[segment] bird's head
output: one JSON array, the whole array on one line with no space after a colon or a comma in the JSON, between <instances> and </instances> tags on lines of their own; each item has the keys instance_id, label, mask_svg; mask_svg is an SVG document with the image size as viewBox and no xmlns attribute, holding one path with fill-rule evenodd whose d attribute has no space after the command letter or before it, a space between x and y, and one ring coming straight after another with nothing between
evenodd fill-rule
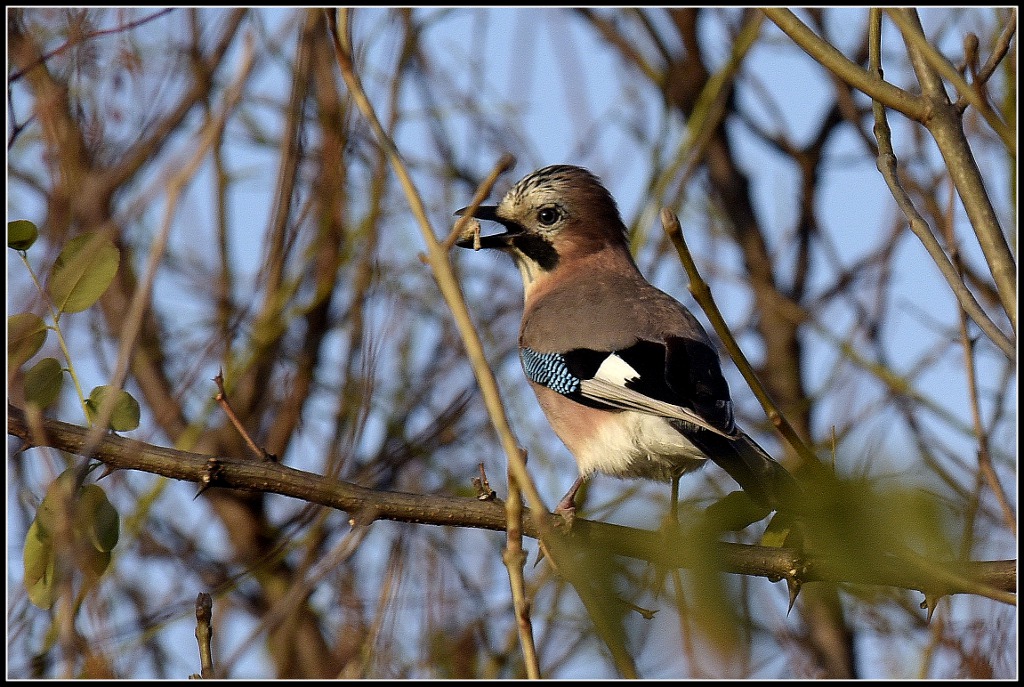
<instances>
[{"instance_id":1,"label":"bird's head","mask_svg":"<svg viewBox=\"0 0 1024 687\"><path fill-rule=\"evenodd\" d=\"M543 168L528 175L515 184L496 206L479 206L472 216L478 219L498 222L506 229L502 233L480 236L478 247L498 249L512 254L526 278L530 275L552 272L566 260L612 247L628 250L625 228L614 200L595 175L583 168L569 165L555 165ZM456 244L464 248L474 248L473 238L463 238ZM463 215L468 208L462 208L454 214Z\"/></svg>"}]
</instances>

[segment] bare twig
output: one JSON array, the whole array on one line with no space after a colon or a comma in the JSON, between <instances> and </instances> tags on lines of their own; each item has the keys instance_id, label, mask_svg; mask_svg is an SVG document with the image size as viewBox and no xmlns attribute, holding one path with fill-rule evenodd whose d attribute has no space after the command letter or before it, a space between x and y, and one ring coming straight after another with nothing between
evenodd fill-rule
<instances>
[{"instance_id":1,"label":"bare twig","mask_svg":"<svg viewBox=\"0 0 1024 687\"><path fill-rule=\"evenodd\" d=\"M234 411L230 403L224 384L223 371L221 370L213 379L218 388L218 392L215 397L215 399L221 407L234 427L242 437L249 448L260 460L273 460L272 456L257 445Z\"/></svg>"},{"instance_id":2,"label":"bare twig","mask_svg":"<svg viewBox=\"0 0 1024 687\"><path fill-rule=\"evenodd\" d=\"M989 436L982 417L975 363L975 343L969 332L967 316L962 307L958 307L958 315L961 341L963 346L964 361L974 432L978 446L977 457L980 474L995 496L1002 510L1004 522L1015 537L1017 532L1016 515L1004 489L993 467L989 444ZM946 239L951 261L958 273L963 275L962 260L953 230L953 220L952 201L947 211L946 228Z\"/></svg>"},{"instance_id":3,"label":"bare twig","mask_svg":"<svg viewBox=\"0 0 1024 687\"><path fill-rule=\"evenodd\" d=\"M254 51L251 42L247 42L236 79L227 90L223 107L217 117L210 122L195 144L191 158L177 170L166 186L165 210L161 229L152 245L148 256L144 275L130 302L120 334L118 356L110 382L111 388L121 389L124 384L146 310L149 304L154 281L168 241L179 199L187 186L194 180L195 172L203 162L209 149L218 139L228 117L240 100L254 63ZM97 412L89 444L95 443L106 429L117 400L117 393L106 394Z\"/></svg>"},{"instance_id":4,"label":"bare twig","mask_svg":"<svg viewBox=\"0 0 1024 687\"><path fill-rule=\"evenodd\" d=\"M972 104L1000 138L1008 150L1012 152L1016 150L1016 135L1014 130L1004 122L982 97L980 92L971 86L949 61L928 41L914 13L901 8L894 8L885 12L897 26L910 47L917 51L926 59L930 67L936 71L942 78L953 84L960 96Z\"/></svg>"},{"instance_id":5,"label":"bare twig","mask_svg":"<svg viewBox=\"0 0 1024 687\"><path fill-rule=\"evenodd\" d=\"M528 679L540 679L541 677L530 612L530 602L527 596L524 569L527 557L523 547L523 513L521 493L514 473L509 468L508 473L509 490L506 502L507 524L506 547L502 558L508 572L518 633ZM522 462L526 463L526 454L524 450Z\"/></svg>"},{"instance_id":6,"label":"bare twig","mask_svg":"<svg viewBox=\"0 0 1024 687\"><path fill-rule=\"evenodd\" d=\"M1009 51L1011 42L1016 32L1017 22L1017 9L1012 7L1009 20L997 40L989 57L977 72L974 83L983 84L987 82Z\"/></svg>"},{"instance_id":7,"label":"bare twig","mask_svg":"<svg viewBox=\"0 0 1024 687\"><path fill-rule=\"evenodd\" d=\"M462 235L465 229L473 219L473 215L478 207L490 194L493 187L500 175L510 170L515 163L514 157L506 153L500 158L486 178L481 182L463 216L458 219L449 235L442 243L444 251L450 251L456 242Z\"/></svg>"},{"instance_id":8,"label":"bare twig","mask_svg":"<svg viewBox=\"0 0 1024 687\"><path fill-rule=\"evenodd\" d=\"M664 208L661 212L661 220L665 231L675 247L690 281L689 288L695 299L701 306L730 355L760 403L770 421L809 467L817 464L817 459L776 406L760 382L732 334L711 294L710 289L699 273L683 237L678 217L671 210Z\"/></svg>"},{"instance_id":9,"label":"bare twig","mask_svg":"<svg viewBox=\"0 0 1024 687\"><path fill-rule=\"evenodd\" d=\"M542 500L523 465L520 450L509 425L495 380L484 355L483 347L472 323L464 298L448 257L431 226L423 204L395 144L382 126L362 87L353 63L349 33L349 12L341 8L336 19L334 12L328 11L328 21L333 31L336 56L344 79L358 107L372 127L380 145L386 152L392 167L399 179L428 249L427 257L443 296L452 312L478 381L489 413L507 457L534 511L546 511Z\"/></svg>"},{"instance_id":10,"label":"bare twig","mask_svg":"<svg viewBox=\"0 0 1024 687\"><path fill-rule=\"evenodd\" d=\"M161 17L176 9L172 7L163 9L136 20L107 29L98 30L76 36L49 52L40 56L33 62L24 67L16 70L9 76L8 83L12 84L20 79L29 71L37 66L46 62L70 48L95 38L129 31Z\"/></svg>"},{"instance_id":11,"label":"bare twig","mask_svg":"<svg viewBox=\"0 0 1024 687\"><path fill-rule=\"evenodd\" d=\"M991 320L962 281L926 222L914 206L913 201L900 182L897 167L897 159L892 146L891 135L884 104L874 99L873 104L875 119L874 133L878 144L877 166L898 205L908 220L910 228L919 239L938 268L961 305L968 314L1009 359L1014 360L1016 353L1014 344ZM869 29L869 49L872 68L881 73L880 24L876 16ZM878 13L872 9L873 16Z\"/></svg>"},{"instance_id":12,"label":"bare twig","mask_svg":"<svg viewBox=\"0 0 1024 687\"><path fill-rule=\"evenodd\" d=\"M427 246L427 257L438 285L454 317L478 382L489 414L508 460L508 469L516 484L526 495L535 518L535 523L543 539L549 525L540 515L547 510L526 468L522 453L512 432L498 391L497 384L486 360L481 342L470 317L460 286L454 275L446 245L438 241L428 219L422 202L395 144L383 127L363 89L352 59L349 10L341 9L337 13L327 12L334 39L336 56L344 79L357 106L368 121L400 182ZM532 636L522 643L525 658L535 660ZM510 160L502 158L491 176L495 180L502 169L510 165ZM522 580L509 573L514 596L524 592L516 590ZM506 508L518 508L519 498L507 498Z\"/></svg>"},{"instance_id":13,"label":"bare twig","mask_svg":"<svg viewBox=\"0 0 1024 687\"><path fill-rule=\"evenodd\" d=\"M213 629L212 624L212 598L210 594L204 593L198 593L196 601L196 626L195 635L198 643L201 665L201 678L206 679L216 679L214 668L212 650Z\"/></svg>"},{"instance_id":14,"label":"bare twig","mask_svg":"<svg viewBox=\"0 0 1024 687\"><path fill-rule=\"evenodd\" d=\"M904 113L908 117L919 121L927 115L925 104L912 94L886 81L877 74L868 71L850 60L832 45L818 36L798 18L791 10L784 8L761 8L766 15L801 48L813 58L846 82L887 106Z\"/></svg>"},{"instance_id":15,"label":"bare twig","mask_svg":"<svg viewBox=\"0 0 1024 687\"><path fill-rule=\"evenodd\" d=\"M491 487L487 478L484 463L480 462L478 466L480 473L480 478L473 478L473 483L477 490L477 498L480 500L492 500L496 498L496 493Z\"/></svg>"}]
</instances>

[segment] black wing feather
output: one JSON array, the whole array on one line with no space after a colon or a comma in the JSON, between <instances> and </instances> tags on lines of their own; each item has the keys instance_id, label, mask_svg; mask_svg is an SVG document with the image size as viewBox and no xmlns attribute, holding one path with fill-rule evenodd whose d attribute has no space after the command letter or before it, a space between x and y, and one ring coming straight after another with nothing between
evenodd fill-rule
<instances>
[{"instance_id":1,"label":"black wing feather","mask_svg":"<svg viewBox=\"0 0 1024 687\"><path fill-rule=\"evenodd\" d=\"M680 337L668 338L665 345L667 351L665 371L665 379L677 398L687 400L687 405L710 424L728 433L732 432L735 426L734 413L728 384L722 372L720 361L716 351L703 342Z\"/></svg>"},{"instance_id":2,"label":"black wing feather","mask_svg":"<svg viewBox=\"0 0 1024 687\"><path fill-rule=\"evenodd\" d=\"M703 342L681 337L670 337L664 342L641 340L626 348L615 351L597 351L590 349L575 349L564 354L566 366L573 375L580 379L592 379L608 355L615 354L636 371L638 375L625 383L628 388L651 398L692 410L711 425L731 434L735 425L728 384L723 375L716 351Z\"/></svg>"},{"instance_id":3,"label":"black wing feather","mask_svg":"<svg viewBox=\"0 0 1024 687\"><path fill-rule=\"evenodd\" d=\"M615 354L637 372L637 377L625 381L628 388L654 399L689 409L705 420L711 426L734 436L726 437L676 419L669 419L670 423L724 470L759 503L773 509L799 495L799 488L789 473L747 435L736 428L730 393L716 351L704 342L682 337L668 337L665 342L642 340L627 348L615 351L597 351L589 349L576 349L563 355L569 371L580 380L592 379L609 355ZM569 396L586 405L615 409L576 393Z\"/></svg>"}]
</instances>

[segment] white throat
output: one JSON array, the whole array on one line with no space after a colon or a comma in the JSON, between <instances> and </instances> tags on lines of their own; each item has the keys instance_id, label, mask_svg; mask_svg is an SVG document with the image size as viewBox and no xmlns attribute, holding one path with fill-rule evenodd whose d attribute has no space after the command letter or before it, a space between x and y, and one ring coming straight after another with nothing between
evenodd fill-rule
<instances>
[{"instance_id":1,"label":"white throat","mask_svg":"<svg viewBox=\"0 0 1024 687\"><path fill-rule=\"evenodd\" d=\"M545 280L548 276L536 262L518 250L512 252L516 265L520 272L522 278L524 289L524 299L529 300L531 294L536 287Z\"/></svg>"}]
</instances>

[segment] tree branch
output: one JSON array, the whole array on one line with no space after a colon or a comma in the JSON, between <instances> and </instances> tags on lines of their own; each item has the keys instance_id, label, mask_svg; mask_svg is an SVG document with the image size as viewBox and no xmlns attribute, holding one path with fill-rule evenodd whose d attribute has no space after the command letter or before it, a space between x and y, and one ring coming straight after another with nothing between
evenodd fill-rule
<instances>
[{"instance_id":1,"label":"tree branch","mask_svg":"<svg viewBox=\"0 0 1024 687\"><path fill-rule=\"evenodd\" d=\"M205 455L159 447L109 433L99 443L92 457L111 468L135 470L214 487L274 493L344 511L360 522L380 520L506 531L506 510L502 501L375 490L270 462ZM823 557L804 554L792 548L718 543L715 550L722 572L805 582L826 581L889 586L924 591L930 599L947 594L972 593L1010 604L1016 604L1016 560L934 563L884 556L856 571ZM576 518L571 531L572 538L611 555L626 556L670 568L708 564L696 559L694 547L668 540L664 531L650 531ZM24 410L8 406L8 434L21 438L28 447L51 447L74 454L81 452L89 429L47 418L29 418ZM553 532L560 516L533 513L522 518L523 535L537 538L536 520L543 520Z\"/></svg>"},{"instance_id":2,"label":"tree branch","mask_svg":"<svg viewBox=\"0 0 1024 687\"><path fill-rule=\"evenodd\" d=\"M921 121L927 114L925 104L917 97L877 76L850 60L831 44L818 36L790 10L785 8L762 8L763 12L802 49L823 66L833 72L840 78L886 106L901 112L911 119Z\"/></svg>"}]
</instances>

